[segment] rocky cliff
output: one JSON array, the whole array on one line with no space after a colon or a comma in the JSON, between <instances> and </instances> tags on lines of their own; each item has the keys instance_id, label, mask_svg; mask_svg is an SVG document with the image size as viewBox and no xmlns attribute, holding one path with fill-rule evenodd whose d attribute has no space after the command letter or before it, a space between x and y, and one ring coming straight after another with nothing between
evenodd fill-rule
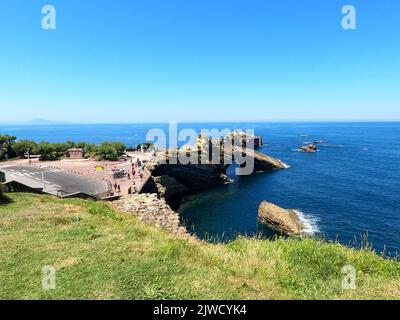
<instances>
[{"instance_id":1,"label":"rocky cliff","mask_svg":"<svg viewBox=\"0 0 400 320\"><path fill-rule=\"evenodd\" d=\"M113 202L113 205L119 210L126 212L135 214L139 219L165 229L176 235L180 236L191 237L184 226L182 226L179 219L179 215L170 208L164 199L159 199L156 194L135 194L122 197L118 200Z\"/></svg>"}]
</instances>

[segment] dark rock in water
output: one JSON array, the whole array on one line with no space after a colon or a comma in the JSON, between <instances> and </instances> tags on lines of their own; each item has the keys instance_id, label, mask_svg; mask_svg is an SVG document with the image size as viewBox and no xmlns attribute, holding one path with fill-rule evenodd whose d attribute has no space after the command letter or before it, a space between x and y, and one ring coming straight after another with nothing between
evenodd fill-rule
<instances>
[{"instance_id":1,"label":"dark rock in water","mask_svg":"<svg viewBox=\"0 0 400 320\"><path fill-rule=\"evenodd\" d=\"M313 153L317 151L317 147L313 144L309 144L306 146L302 146L300 147L300 151L303 152Z\"/></svg>"},{"instance_id":2,"label":"dark rock in water","mask_svg":"<svg viewBox=\"0 0 400 320\"><path fill-rule=\"evenodd\" d=\"M304 227L299 218L294 210L284 209L274 204L264 201L259 205L258 218L259 222L264 223L277 230L285 234L290 235L300 235L304 229Z\"/></svg>"},{"instance_id":3,"label":"dark rock in water","mask_svg":"<svg viewBox=\"0 0 400 320\"><path fill-rule=\"evenodd\" d=\"M186 194L189 190L186 186L180 183L173 177L166 175L161 175L163 176L155 177L153 178L157 186L158 192L158 194L168 202L175 197Z\"/></svg>"}]
</instances>

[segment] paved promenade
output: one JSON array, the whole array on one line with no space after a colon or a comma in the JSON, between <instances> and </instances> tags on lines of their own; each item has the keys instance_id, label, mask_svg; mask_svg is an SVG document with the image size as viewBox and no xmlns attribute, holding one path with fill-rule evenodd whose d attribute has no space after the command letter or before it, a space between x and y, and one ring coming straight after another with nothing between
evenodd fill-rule
<instances>
[{"instance_id":1,"label":"paved promenade","mask_svg":"<svg viewBox=\"0 0 400 320\"><path fill-rule=\"evenodd\" d=\"M144 168L143 161L148 161L146 154L134 153L125 161L97 161L84 159L80 160L40 161L34 159L29 163L27 159L9 161L0 164L0 170L6 173L6 181L16 181L35 189L40 189L45 188L44 192L57 195L61 190L63 194L82 192L93 196L108 193L108 196L115 195L126 195L130 193L139 193L145 183L151 174L148 170ZM119 176L118 172L124 172L124 174Z\"/></svg>"}]
</instances>

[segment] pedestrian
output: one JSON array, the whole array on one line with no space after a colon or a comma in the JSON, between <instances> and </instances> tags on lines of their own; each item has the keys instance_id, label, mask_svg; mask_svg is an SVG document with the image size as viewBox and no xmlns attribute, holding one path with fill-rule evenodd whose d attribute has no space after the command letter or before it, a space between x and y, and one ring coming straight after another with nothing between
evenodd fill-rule
<instances>
[{"instance_id":1,"label":"pedestrian","mask_svg":"<svg viewBox=\"0 0 400 320\"><path fill-rule=\"evenodd\" d=\"M118 193L121 193L121 189L119 184L118 187Z\"/></svg>"}]
</instances>

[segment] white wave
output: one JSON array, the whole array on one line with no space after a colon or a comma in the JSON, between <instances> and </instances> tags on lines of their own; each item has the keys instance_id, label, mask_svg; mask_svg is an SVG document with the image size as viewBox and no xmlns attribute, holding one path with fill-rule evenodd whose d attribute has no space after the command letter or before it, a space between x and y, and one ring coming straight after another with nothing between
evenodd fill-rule
<instances>
[{"instance_id":1,"label":"white wave","mask_svg":"<svg viewBox=\"0 0 400 320\"><path fill-rule=\"evenodd\" d=\"M230 179L223 184L231 184L235 182L235 180L231 178L227 178Z\"/></svg>"},{"instance_id":2,"label":"white wave","mask_svg":"<svg viewBox=\"0 0 400 320\"><path fill-rule=\"evenodd\" d=\"M299 210L293 210L297 215L304 228L302 233L305 235L312 236L319 232L318 226L317 221L318 223L318 219L308 214L306 214Z\"/></svg>"},{"instance_id":3,"label":"white wave","mask_svg":"<svg viewBox=\"0 0 400 320\"><path fill-rule=\"evenodd\" d=\"M282 164L285 169L288 169L292 167L281 160L279 158L278 161Z\"/></svg>"}]
</instances>

